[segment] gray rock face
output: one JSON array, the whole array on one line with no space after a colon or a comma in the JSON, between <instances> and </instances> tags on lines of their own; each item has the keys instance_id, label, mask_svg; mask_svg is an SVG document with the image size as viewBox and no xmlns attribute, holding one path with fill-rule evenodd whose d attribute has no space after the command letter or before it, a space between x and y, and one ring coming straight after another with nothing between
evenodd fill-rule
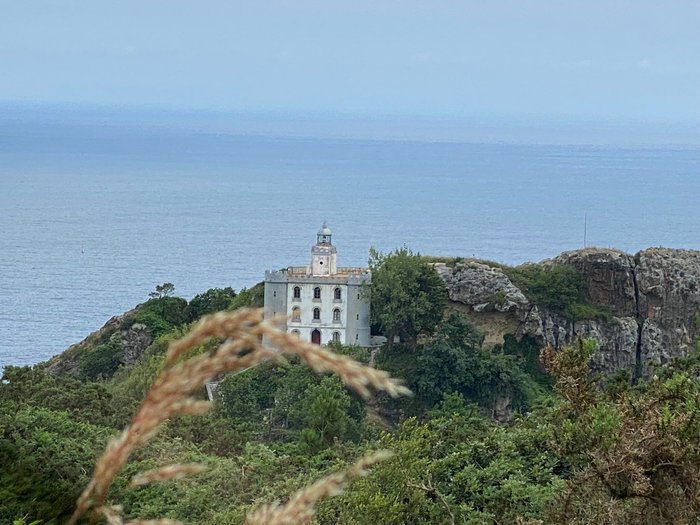
<instances>
[{"instance_id":1,"label":"gray rock face","mask_svg":"<svg viewBox=\"0 0 700 525\"><path fill-rule=\"evenodd\" d=\"M522 332L521 325L526 324L532 306L521 290L514 285L502 270L474 261L467 261L450 268L444 264L436 264L435 268L447 284L448 296L453 303L465 306L467 314L478 314L471 316L475 325L485 336L485 344L490 345L502 342L503 334Z\"/></svg>"},{"instance_id":2,"label":"gray rock face","mask_svg":"<svg viewBox=\"0 0 700 525\"><path fill-rule=\"evenodd\" d=\"M502 312L519 312L528 310L530 305L528 300L519 288L517 288L501 270L479 262L470 261L463 263L459 263L453 268L448 268L445 264L436 265L436 269L446 283L450 300L470 305L475 311L482 312L493 311Z\"/></svg>"},{"instance_id":3,"label":"gray rock face","mask_svg":"<svg viewBox=\"0 0 700 525\"><path fill-rule=\"evenodd\" d=\"M578 270L584 278L587 294L587 299L593 304L607 307L615 316L630 317L637 316L637 307L634 270L635 266L635 259L624 252L608 249L603 250L591 248L577 251L565 252L551 261L556 264L569 264Z\"/></svg>"},{"instance_id":4,"label":"gray rock face","mask_svg":"<svg viewBox=\"0 0 700 525\"><path fill-rule=\"evenodd\" d=\"M575 267L583 276L586 286L587 299L593 304L607 308L613 315L611 320L590 319L573 323L546 309L531 303L500 269L473 260L451 266L435 265L446 284L449 297L455 307L466 313L486 336L486 344L501 343L505 334L534 337L543 345L547 344L558 348L575 340L577 336L591 337L599 343L599 349L591 361L595 368L608 374L625 368L638 375L647 376L655 365L663 364L676 357L688 354L700 332L697 319L700 314L700 252L687 250L649 249L632 256L616 250L590 248L583 250L567 252L540 265L565 264Z\"/></svg>"},{"instance_id":5,"label":"gray rock face","mask_svg":"<svg viewBox=\"0 0 700 525\"><path fill-rule=\"evenodd\" d=\"M136 362L138 359L153 341L146 325L135 323L127 329L121 331L112 337L118 336L124 350L120 360L123 365L130 365Z\"/></svg>"},{"instance_id":6,"label":"gray rock face","mask_svg":"<svg viewBox=\"0 0 700 525\"><path fill-rule=\"evenodd\" d=\"M700 313L700 251L653 248L642 251L635 256L636 272L640 301L640 314L644 321L641 333L641 350L644 363L656 363L663 364L674 357L686 355L692 349L695 339L700 335L698 327L698 317Z\"/></svg>"}]
</instances>

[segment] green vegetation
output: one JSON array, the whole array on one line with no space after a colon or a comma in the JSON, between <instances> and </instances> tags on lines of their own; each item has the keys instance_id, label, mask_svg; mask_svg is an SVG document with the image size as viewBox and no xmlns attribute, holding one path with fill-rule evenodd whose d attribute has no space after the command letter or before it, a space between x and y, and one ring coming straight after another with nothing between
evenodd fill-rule
<instances>
[{"instance_id":1,"label":"green vegetation","mask_svg":"<svg viewBox=\"0 0 700 525\"><path fill-rule=\"evenodd\" d=\"M571 321L590 318L597 318L610 319L611 315L609 311L588 302L585 295L585 284L582 276L576 269L571 266L561 264L548 266L533 264L528 264L516 267L501 267L512 282L534 303L549 309Z\"/></svg>"},{"instance_id":2,"label":"green vegetation","mask_svg":"<svg viewBox=\"0 0 700 525\"><path fill-rule=\"evenodd\" d=\"M112 337L105 342L97 345L91 348L80 356L80 370L83 375L91 379L95 379L112 375L119 367L123 350L122 344L118 338Z\"/></svg>"},{"instance_id":3,"label":"green vegetation","mask_svg":"<svg viewBox=\"0 0 700 525\"><path fill-rule=\"evenodd\" d=\"M219 311L228 310L232 305L233 301L236 297L235 291L229 287L224 288L216 288L210 289L203 293L197 295L190 300L185 310L185 315L188 321L193 321L205 315Z\"/></svg>"},{"instance_id":4,"label":"green vegetation","mask_svg":"<svg viewBox=\"0 0 700 525\"><path fill-rule=\"evenodd\" d=\"M393 314L376 318L385 333L400 335L403 342L385 346L375 357L376 366L404 379L415 395L398 401L381 396L365 404L333 377L315 375L295 361L263 365L221 379L216 395L215 410L203 416L184 416L170 421L156 438L137 452L110 492L109 499L123 505L126 518L167 517L189 523L226 525L241 524L246 510L261 503L288 498L291 492L349 463L369 449L388 448L396 454L340 496L321 502L314 523L356 525L550 523L652 524L697 522L700 510L700 351L657 370L654 378L631 385L627 375L599 379L588 371L595 342L585 340L557 352L539 349L534 339L506 337L503 344L488 352L482 347L483 335L460 313L443 317L444 297L431 267L406 249L374 259L385 307ZM262 303L262 285L246 290L212 289L188 302L168 295L150 299L123 324L144 323L154 338L148 349L130 366L119 364L122 351L112 331L93 341L78 355L78 377L49 375L43 367L5 367L0 390L0 523L64 523L108 439L123 430L161 367L168 342L186 333L192 320L221 306L229 309ZM572 313L572 305L584 304L579 279L567 269L522 270L512 278L554 310ZM130 475L166 463L203 462L209 469L198 476L137 489L128 485ZM363 362L371 360L368 349L335 345L333 349ZM387 293L392 282L401 288L397 294ZM213 352L208 343L192 352Z\"/></svg>"},{"instance_id":5,"label":"green vegetation","mask_svg":"<svg viewBox=\"0 0 700 525\"><path fill-rule=\"evenodd\" d=\"M140 323L147 326L152 337L156 338L183 324L187 321L187 317L186 310L188 306L187 301L181 298L164 296L159 298L152 298L142 305L137 311L134 318L134 323Z\"/></svg>"},{"instance_id":6,"label":"green vegetation","mask_svg":"<svg viewBox=\"0 0 700 525\"><path fill-rule=\"evenodd\" d=\"M573 266L562 264L547 265L543 264L526 264L514 267L488 260L470 259L472 261L502 270L508 277L526 296L533 303L546 308L562 316L570 321L596 318L610 321L612 313L606 308L592 304L586 299L586 286L582 275ZM451 267L464 261L462 258L429 256L421 258L428 263L443 263ZM505 294L501 291L494 294L492 301L497 304L502 303L505 299Z\"/></svg>"},{"instance_id":7,"label":"green vegetation","mask_svg":"<svg viewBox=\"0 0 700 525\"><path fill-rule=\"evenodd\" d=\"M372 284L370 290L372 324L386 337L391 345L396 336L414 345L419 335L431 335L441 321L446 303L446 292L444 284L433 267L418 254L414 254L406 247L385 255L371 248L369 266L372 272Z\"/></svg>"},{"instance_id":8,"label":"green vegetation","mask_svg":"<svg viewBox=\"0 0 700 525\"><path fill-rule=\"evenodd\" d=\"M251 288L243 288L233 300L232 300L227 309L229 310L233 310L244 307L259 308L264 306L264 283L260 282Z\"/></svg>"}]
</instances>

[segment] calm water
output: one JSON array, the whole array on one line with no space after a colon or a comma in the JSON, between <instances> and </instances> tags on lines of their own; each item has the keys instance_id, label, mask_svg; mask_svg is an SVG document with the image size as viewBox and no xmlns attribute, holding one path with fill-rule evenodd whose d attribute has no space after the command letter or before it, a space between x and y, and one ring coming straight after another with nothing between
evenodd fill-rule
<instances>
[{"instance_id":1,"label":"calm water","mask_svg":"<svg viewBox=\"0 0 700 525\"><path fill-rule=\"evenodd\" d=\"M35 363L54 355L101 326L107 319L145 300L156 284L172 281L178 294L188 298L211 287L249 287L262 279L265 269L305 264L317 228L327 218L343 265L364 265L370 245L387 251L405 244L420 253L480 257L512 264L545 258L582 245L584 219L587 215L588 244L634 251L654 245L699 249L700 149L510 145L286 139L185 131L165 127L91 126L0 120L0 365Z\"/></svg>"}]
</instances>

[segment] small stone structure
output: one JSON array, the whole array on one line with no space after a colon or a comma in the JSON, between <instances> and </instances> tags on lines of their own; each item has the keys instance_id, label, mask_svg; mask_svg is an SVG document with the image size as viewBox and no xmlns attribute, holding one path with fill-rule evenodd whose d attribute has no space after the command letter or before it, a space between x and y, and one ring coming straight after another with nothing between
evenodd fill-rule
<instances>
[{"instance_id":1,"label":"small stone structure","mask_svg":"<svg viewBox=\"0 0 700 525\"><path fill-rule=\"evenodd\" d=\"M331 242L332 234L325 222L317 234L317 241L311 250L310 265L303 267L290 267L277 271L266 271L265 276L264 307L265 319L276 317L287 317L283 326L286 331L297 334L301 339L318 344L325 344L334 341L344 344L353 344L370 347L370 303L364 288L372 282L369 268L358 268L338 267L336 247Z\"/></svg>"}]
</instances>

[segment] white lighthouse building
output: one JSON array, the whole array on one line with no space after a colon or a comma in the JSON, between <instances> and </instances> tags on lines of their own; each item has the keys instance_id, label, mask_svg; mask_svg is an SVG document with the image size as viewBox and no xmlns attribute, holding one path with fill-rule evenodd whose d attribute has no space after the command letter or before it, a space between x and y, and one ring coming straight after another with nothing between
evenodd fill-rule
<instances>
[{"instance_id":1,"label":"white lighthouse building","mask_svg":"<svg viewBox=\"0 0 700 525\"><path fill-rule=\"evenodd\" d=\"M358 268L338 267L336 247L332 243L332 233L325 223L318 232L316 243L311 250L310 265L302 267L291 267L277 271L266 271L265 276L264 307L266 320L276 316L287 316L285 327L287 332L296 333L301 339L318 344L325 344L334 341L349 345L370 346L370 305L365 288L372 281L369 268Z\"/></svg>"}]
</instances>

